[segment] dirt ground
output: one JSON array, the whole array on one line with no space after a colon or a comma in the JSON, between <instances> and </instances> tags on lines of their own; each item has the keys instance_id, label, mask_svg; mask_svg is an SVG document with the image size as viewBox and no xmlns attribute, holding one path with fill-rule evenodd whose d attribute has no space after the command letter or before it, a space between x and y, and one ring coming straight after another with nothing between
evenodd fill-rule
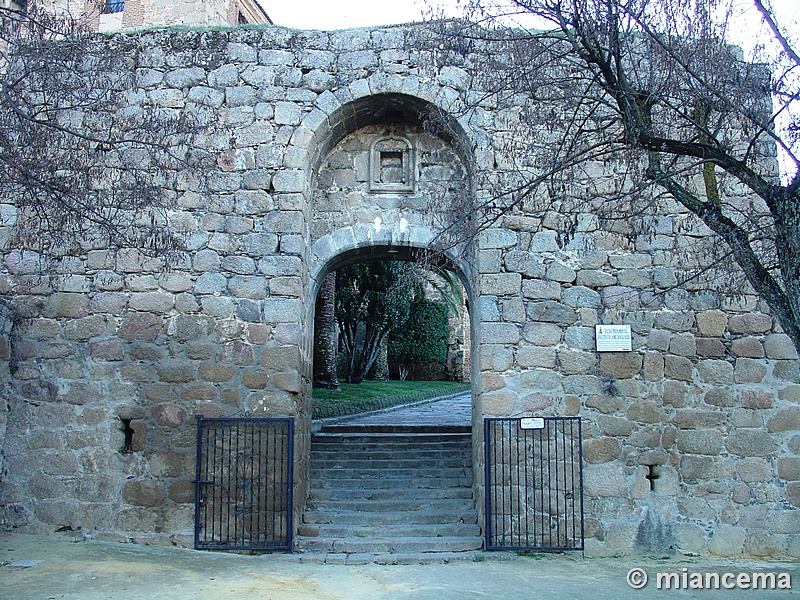
<instances>
[{"instance_id":1,"label":"dirt ground","mask_svg":"<svg viewBox=\"0 0 800 600\"><path fill-rule=\"evenodd\" d=\"M488 554L473 561L458 561L447 564L380 565L350 565L302 564L297 556L278 554L252 556L87 540L66 533L43 536L0 533L0 598L7 600L76 599L85 600L116 599L134 600L187 599L367 599L438 600L484 598L550 598L608 600L643 598L781 598L800 597L796 589L657 589L657 572L674 572L679 586L681 573L743 573L750 577L753 572L787 573L793 587L800 591L800 563L727 561L700 558L646 559L585 559L580 553L497 557ZM626 575L635 567L643 568L650 578L644 589L634 589L627 584Z\"/></svg>"}]
</instances>

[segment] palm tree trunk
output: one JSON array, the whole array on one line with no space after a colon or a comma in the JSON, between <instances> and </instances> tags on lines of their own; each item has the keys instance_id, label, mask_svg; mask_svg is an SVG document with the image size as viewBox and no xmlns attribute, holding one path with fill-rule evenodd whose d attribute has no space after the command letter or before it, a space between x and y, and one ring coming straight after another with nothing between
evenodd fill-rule
<instances>
[{"instance_id":1,"label":"palm tree trunk","mask_svg":"<svg viewBox=\"0 0 800 600\"><path fill-rule=\"evenodd\" d=\"M336 362L338 339L334 308L336 281L335 272L327 274L321 285L317 299L315 310L314 370L314 387L330 389L339 389L339 383L337 375Z\"/></svg>"}]
</instances>

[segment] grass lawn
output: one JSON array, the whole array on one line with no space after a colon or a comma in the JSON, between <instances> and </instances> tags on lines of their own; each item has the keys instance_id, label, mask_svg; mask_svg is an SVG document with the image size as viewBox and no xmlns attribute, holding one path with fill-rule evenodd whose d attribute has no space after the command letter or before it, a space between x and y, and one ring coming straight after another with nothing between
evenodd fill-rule
<instances>
[{"instance_id":1,"label":"grass lawn","mask_svg":"<svg viewBox=\"0 0 800 600\"><path fill-rule=\"evenodd\" d=\"M339 391L320 389L313 389L312 412L313 418L323 418L353 414L414 402L469 389L469 383L442 381L389 381L385 382L366 380L359 384L341 384Z\"/></svg>"}]
</instances>

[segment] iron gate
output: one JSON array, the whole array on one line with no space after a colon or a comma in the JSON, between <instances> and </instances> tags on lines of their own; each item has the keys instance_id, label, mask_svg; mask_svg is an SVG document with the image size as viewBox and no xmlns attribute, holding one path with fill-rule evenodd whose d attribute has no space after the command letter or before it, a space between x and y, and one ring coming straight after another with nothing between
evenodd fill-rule
<instances>
[{"instance_id":1,"label":"iron gate","mask_svg":"<svg viewBox=\"0 0 800 600\"><path fill-rule=\"evenodd\" d=\"M582 471L581 422L579 416L553 418L486 418L484 422L485 458L485 501L486 507L485 550L583 550L583 494Z\"/></svg>"},{"instance_id":2,"label":"iron gate","mask_svg":"<svg viewBox=\"0 0 800 600\"><path fill-rule=\"evenodd\" d=\"M293 418L204 418L198 415L195 510L195 549L251 550L291 550L292 536Z\"/></svg>"}]
</instances>

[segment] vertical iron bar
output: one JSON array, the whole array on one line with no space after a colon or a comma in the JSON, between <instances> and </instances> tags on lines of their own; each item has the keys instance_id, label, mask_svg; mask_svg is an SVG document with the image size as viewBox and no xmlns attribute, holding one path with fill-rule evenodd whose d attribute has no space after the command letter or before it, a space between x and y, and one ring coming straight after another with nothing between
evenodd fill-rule
<instances>
[{"instance_id":1,"label":"vertical iron bar","mask_svg":"<svg viewBox=\"0 0 800 600\"><path fill-rule=\"evenodd\" d=\"M240 474L239 470L240 464L240 452L239 448L240 442L240 421L236 420L235 450L233 453L233 463L232 467L234 486L234 498L232 504L234 508L234 539L238 545L244 545L243 535L241 541L239 541L240 532L239 517L241 510L241 502L240 497L241 493L240 486Z\"/></svg>"},{"instance_id":2,"label":"vertical iron bar","mask_svg":"<svg viewBox=\"0 0 800 600\"><path fill-rule=\"evenodd\" d=\"M485 489L485 547L487 550L492 548L491 537L491 524L492 504L491 481L491 450L490 419L486 418L484 421L484 447L485 471L484 475L485 479L484 483Z\"/></svg>"},{"instance_id":3,"label":"vertical iron bar","mask_svg":"<svg viewBox=\"0 0 800 600\"><path fill-rule=\"evenodd\" d=\"M230 523L231 519L232 485L231 478L232 474L231 469L233 449L233 423L231 420L227 438L228 446L226 467L227 479L227 498L225 514L226 528L225 535L226 543L230 544L231 534Z\"/></svg>"},{"instance_id":4,"label":"vertical iron bar","mask_svg":"<svg viewBox=\"0 0 800 600\"><path fill-rule=\"evenodd\" d=\"M509 486L512 500L512 513L513 511L513 494L516 493L517 497L517 512L516 545L520 545L521 540L522 514L522 505L520 495L520 465L519 445L520 431L519 422L515 428L513 425L509 428L515 439L515 447L516 479L513 486ZM514 530L513 525L513 513L512 515L512 526L511 531L513 540L513 534Z\"/></svg>"},{"instance_id":5,"label":"vertical iron bar","mask_svg":"<svg viewBox=\"0 0 800 600\"><path fill-rule=\"evenodd\" d=\"M553 421L555 433L555 450L556 490L556 534L557 544L561 545L561 521L560 514L562 493L560 489L560 484L559 479L561 466L559 460L559 434L560 420L554 420ZM563 450L562 452L562 461L563 459Z\"/></svg>"},{"instance_id":6,"label":"vertical iron bar","mask_svg":"<svg viewBox=\"0 0 800 600\"><path fill-rule=\"evenodd\" d=\"M202 448L202 426L203 420L202 415L197 415L196 449L195 488L195 527L194 544L196 549L200 543L200 518L201 470Z\"/></svg>"},{"instance_id":7,"label":"vertical iron bar","mask_svg":"<svg viewBox=\"0 0 800 600\"><path fill-rule=\"evenodd\" d=\"M583 490L583 471L582 467L583 463L582 458L582 421L578 418L578 439L577 446L578 450L579 480L580 517L580 550L583 550L585 545L584 538L585 533L584 528L584 513Z\"/></svg>"},{"instance_id":8,"label":"vertical iron bar","mask_svg":"<svg viewBox=\"0 0 800 600\"><path fill-rule=\"evenodd\" d=\"M247 456L249 458L247 487L246 492L249 496L246 514L246 522L248 540L251 546L258 546L258 539L254 537L253 519L254 515L254 492L256 456L254 452L254 445L256 426L256 422L254 420L250 422L250 429L249 434L245 426L245 447L248 452Z\"/></svg>"},{"instance_id":9,"label":"vertical iron bar","mask_svg":"<svg viewBox=\"0 0 800 600\"><path fill-rule=\"evenodd\" d=\"M293 460L294 452L293 429L294 421L290 419L287 423L288 446L287 459L287 519L286 550L291 552L292 548L293 520Z\"/></svg>"},{"instance_id":10,"label":"vertical iron bar","mask_svg":"<svg viewBox=\"0 0 800 600\"><path fill-rule=\"evenodd\" d=\"M265 538L261 525L261 519L264 506L262 487L262 467L263 463L262 440L263 425L259 424L258 431L257 458L258 472L254 487L256 488L256 503L255 507L256 513L256 528L258 539L260 540ZM255 437L254 444L255 446Z\"/></svg>"},{"instance_id":11,"label":"vertical iron bar","mask_svg":"<svg viewBox=\"0 0 800 600\"><path fill-rule=\"evenodd\" d=\"M276 465L278 460L280 460L280 454L278 454L278 441L273 428L270 437L272 440L272 451L270 456L271 466L271 477L269 483L269 487L270 495L272 498L270 514L271 516L271 532L273 539L275 538L276 522L276 504L275 500L276 486Z\"/></svg>"},{"instance_id":12,"label":"vertical iron bar","mask_svg":"<svg viewBox=\"0 0 800 600\"><path fill-rule=\"evenodd\" d=\"M530 545L530 524L531 508L528 504L528 498L529 482L528 471L529 467L528 454L529 441L531 437L527 432L523 432L525 433L523 445L523 449L525 457L525 462L523 471L524 475L524 495L526 512L525 527L525 545L529 547Z\"/></svg>"},{"instance_id":13,"label":"vertical iron bar","mask_svg":"<svg viewBox=\"0 0 800 600\"><path fill-rule=\"evenodd\" d=\"M218 535L221 541L222 519L221 507L222 497L223 475L219 466L217 455L219 450L220 462L222 456L223 448L218 448L219 440L218 442L219 424L215 421L213 430L214 438L214 451L213 462L211 466L213 475L210 479L215 482L212 486L213 494L211 517L212 521L212 531L211 544ZM219 526L217 530L217 511L220 515Z\"/></svg>"}]
</instances>

